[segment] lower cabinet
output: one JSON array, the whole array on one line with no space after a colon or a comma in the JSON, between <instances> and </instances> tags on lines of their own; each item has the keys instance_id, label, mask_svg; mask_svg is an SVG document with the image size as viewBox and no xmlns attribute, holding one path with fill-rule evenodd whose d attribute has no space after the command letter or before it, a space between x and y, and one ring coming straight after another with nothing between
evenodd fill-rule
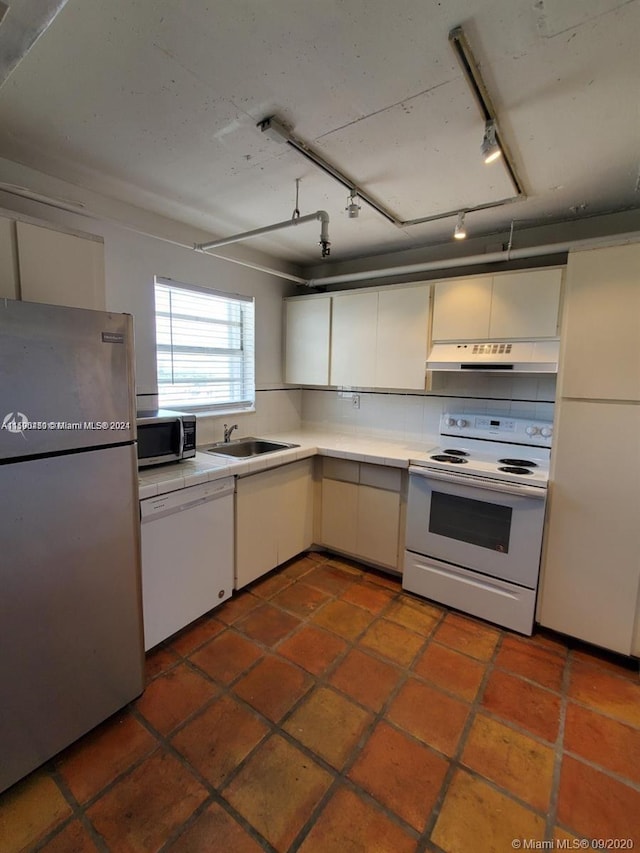
<instances>
[{"instance_id":1,"label":"lower cabinet","mask_svg":"<svg viewBox=\"0 0 640 853\"><path fill-rule=\"evenodd\" d=\"M379 465L325 457L323 461L320 544L374 564L397 570L399 561L402 474L400 469Z\"/></svg>"},{"instance_id":2,"label":"lower cabinet","mask_svg":"<svg viewBox=\"0 0 640 853\"><path fill-rule=\"evenodd\" d=\"M313 459L309 458L247 476L238 478L236 486L236 549L235 588L239 589L313 545Z\"/></svg>"}]
</instances>

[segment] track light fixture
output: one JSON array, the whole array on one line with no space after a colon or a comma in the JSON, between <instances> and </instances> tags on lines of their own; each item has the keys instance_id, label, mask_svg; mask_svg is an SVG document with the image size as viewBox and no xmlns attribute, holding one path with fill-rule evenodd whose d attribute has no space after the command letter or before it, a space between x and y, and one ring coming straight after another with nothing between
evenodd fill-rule
<instances>
[{"instance_id":1,"label":"track light fixture","mask_svg":"<svg viewBox=\"0 0 640 853\"><path fill-rule=\"evenodd\" d=\"M495 121L490 120L485 123L484 135L481 147L482 156L485 164L491 163L498 159L502 154L501 149L496 137L496 128Z\"/></svg>"},{"instance_id":2,"label":"track light fixture","mask_svg":"<svg viewBox=\"0 0 640 853\"><path fill-rule=\"evenodd\" d=\"M460 240L465 239L467 235L466 233L465 218L465 212L461 211L458 215L456 224L454 232L454 238Z\"/></svg>"},{"instance_id":3,"label":"track light fixture","mask_svg":"<svg viewBox=\"0 0 640 853\"><path fill-rule=\"evenodd\" d=\"M348 197L347 202L346 210L348 213L348 218L358 218L361 207L358 203L358 194L356 189L352 188Z\"/></svg>"}]
</instances>

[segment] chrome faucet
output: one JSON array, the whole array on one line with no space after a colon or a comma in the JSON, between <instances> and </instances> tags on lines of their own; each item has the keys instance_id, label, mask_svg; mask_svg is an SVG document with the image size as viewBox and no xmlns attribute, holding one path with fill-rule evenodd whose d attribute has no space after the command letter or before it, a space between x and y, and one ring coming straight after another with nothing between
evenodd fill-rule
<instances>
[{"instance_id":1,"label":"chrome faucet","mask_svg":"<svg viewBox=\"0 0 640 853\"><path fill-rule=\"evenodd\" d=\"M224 424L224 443L229 443L231 440L231 435L234 430L238 428L238 424L234 424L229 427L227 424Z\"/></svg>"}]
</instances>

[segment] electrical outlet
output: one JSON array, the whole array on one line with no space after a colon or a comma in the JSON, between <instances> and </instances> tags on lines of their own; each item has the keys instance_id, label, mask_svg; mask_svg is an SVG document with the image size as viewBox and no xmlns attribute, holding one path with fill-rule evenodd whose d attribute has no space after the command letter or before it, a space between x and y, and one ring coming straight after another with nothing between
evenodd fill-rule
<instances>
[{"instance_id":1,"label":"electrical outlet","mask_svg":"<svg viewBox=\"0 0 640 853\"><path fill-rule=\"evenodd\" d=\"M358 394L353 394L352 399L352 406L355 410L360 408L360 395Z\"/></svg>"}]
</instances>

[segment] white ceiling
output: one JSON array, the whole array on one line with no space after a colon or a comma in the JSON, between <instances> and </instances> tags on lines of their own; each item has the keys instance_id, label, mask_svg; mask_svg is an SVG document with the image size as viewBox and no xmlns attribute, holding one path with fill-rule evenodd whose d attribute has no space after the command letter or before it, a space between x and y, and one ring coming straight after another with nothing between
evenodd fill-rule
<instances>
[{"instance_id":1,"label":"white ceiling","mask_svg":"<svg viewBox=\"0 0 640 853\"><path fill-rule=\"evenodd\" d=\"M301 138L405 220L466 208L513 196L513 188L501 162L485 167L479 153L483 123L448 41L448 30L462 24L475 54L528 197L523 201L467 216L469 236L500 230L514 219L529 225L639 206L640 80L640 0L322 0L70 0L0 89L0 156L76 184L204 229L220 237L290 219L294 207L296 178L300 178L300 213L328 210L333 261L449 241L456 218L400 229L363 204L359 219L347 219L347 191L290 148L267 139L255 124L275 113ZM301 264L318 264L318 222L250 241L252 247ZM9 12L0 28L0 44L5 23L27 0L9 0Z\"/></svg>"}]
</instances>

